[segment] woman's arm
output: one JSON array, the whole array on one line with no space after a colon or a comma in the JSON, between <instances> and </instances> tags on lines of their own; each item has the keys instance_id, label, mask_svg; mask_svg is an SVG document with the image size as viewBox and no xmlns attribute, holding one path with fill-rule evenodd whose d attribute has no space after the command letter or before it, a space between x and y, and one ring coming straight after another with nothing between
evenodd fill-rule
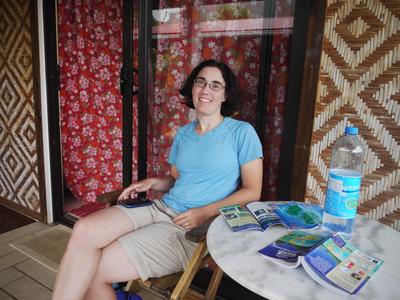
<instances>
[{"instance_id":1,"label":"woman's arm","mask_svg":"<svg viewBox=\"0 0 400 300\"><path fill-rule=\"evenodd\" d=\"M262 159L258 158L241 166L241 188L227 197L219 201L210 204L204 207L207 211L211 218L212 217L219 214L219 208L230 205L239 204L243 206L250 202L259 200L261 196L262 184L263 168Z\"/></svg>"},{"instance_id":2,"label":"woman's arm","mask_svg":"<svg viewBox=\"0 0 400 300\"><path fill-rule=\"evenodd\" d=\"M173 186L175 182L179 175L178 171L173 164L170 169L170 175L162 177L153 177L145 179L135 183L133 183L129 186L122 192L118 198L118 200L125 200L129 198L133 198L136 197L136 193L145 192L151 189L155 191L165 193L169 191Z\"/></svg>"},{"instance_id":3,"label":"woman's arm","mask_svg":"<svg viewBox=\"0 0 400 300\"><path fill-rule=\"evenodd\" d=\"M260 157L241 166L241 188L227 197L218 201L202 207L190 209L174 218L174 222L178 225L183 226L188 229L194 228L205 222L209 219L219 214L219 208L230 205L237 204L244 205L250 202L260 200L262 185L263 165ZM189 227L185 225L189 223Z\"/></svg>"}]
</instances>

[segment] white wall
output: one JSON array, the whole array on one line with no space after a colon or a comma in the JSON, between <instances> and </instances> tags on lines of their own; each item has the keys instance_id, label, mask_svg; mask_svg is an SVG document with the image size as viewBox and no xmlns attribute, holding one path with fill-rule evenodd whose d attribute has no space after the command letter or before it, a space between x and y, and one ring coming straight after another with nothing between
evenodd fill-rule
<instances>
[{"instance_id":1,"label":"white wall","mask_svg":"<svg viewBox=\"0 0 400 300\"><path fill-rule=\"evenodd\" d=\"M43 155L44 167L45 189L46 198L47 216L47 223L53 223L53 217L51 185L50 153L49 148L50 150L48 123L47 97L46 82L45 59L44 30L42 0L37 0L38 18L38 34L39 42L38 40L39 50L40 78L41 110L42 115L42 119Z\"/></svg>"}]
</instances>

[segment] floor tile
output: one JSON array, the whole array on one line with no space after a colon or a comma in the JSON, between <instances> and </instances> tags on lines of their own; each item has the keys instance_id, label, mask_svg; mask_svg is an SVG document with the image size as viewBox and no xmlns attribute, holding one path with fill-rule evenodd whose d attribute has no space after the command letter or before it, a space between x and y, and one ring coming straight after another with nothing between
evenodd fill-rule
<instances>
[{"instance_id":1,"label":"floor tile","mask_svg":"<svg viewBox=\"0 0 400 300\"><path fill-rule=\"evenodd\" d=\"M50 226L18 239L11 242L10 245L28 257L42 264L55 272L57 272L58 267L67 246L67 244L71 234L71 229L62 225L57 225L55 226Z\"/></svg>"},{"instance_id":2,"label":"floor tile","mask_svg":"<svg viewBox=\"0 0 400 300\"><path fill-rule=\"evenodd\" d=\"M0 271L8 268L13 265L21 262L29 258L18 251L15 251L1 257L0 258Z\"/></svg>"},{"instance_id":3,"label":"floor tile","mask_svg":"<svg viewBox=\"0 0 400 300\"><path fill-rule=\"evenodd\" d=\"M16 250L12 247L7 243L8 244L1 245L0 248L0 257L10 253Z\"/></svg>"},{"instance_id":4,"label":"floor tile","mask_svg":"<svg viewBox=\"0 0 400 300\"><path fill-rule=\"evenodd\" d=\"M13 281L18 279L24 276L25 275L13 267L11 267L0 271L0 287L2 287L8 284Z\"/></svg>"},{"instance_id":5,"label":"floor tile","mask_svg":"<svg viewBox=\"0 0 400 300\"><path fill-rule=\"evenodd\" d=\"M11 241L26 235L31 234L31 233L44 228L48 227L49 226L40 222L34 222L34 223L24 226L8 232L4 233L0 235L0 246L6 244L7 244Z\"/></svg>"},{"instance_id":6,"label":"floor tile","mask_svg":"<svg viewBox=\"0 0 400 300\"><path fill-rule=\"evenodd\" d=\"M31 278L26 276L25 276L1 288L6 291L6 292L19 300L30 300L34 299L47 300L51 299L52 292L48 289Z\"/></svg>"},{"instance_id":7,"label":"floor tile","mask_svg":"<svg viewBox=\"0 0 400 300\"><path fill-rule=\"evenodd\" d=\"M14 266L14 267L40 283L48 288L52 290L55 280L56 276L56 272L53 271L48 268L47 268L35 261L31 259L29 259L25 261Z\"/></svg>"},{"instance_id":8,"label":"floor tile","mask_svg":"<svg viewBox=\"0 0 400 300\"><path fill-rule=\"evenodd\" d=\"M0 299L3 300L13 300L16 298L13 298L0 289Z\"/></svg>"}]
</instances>

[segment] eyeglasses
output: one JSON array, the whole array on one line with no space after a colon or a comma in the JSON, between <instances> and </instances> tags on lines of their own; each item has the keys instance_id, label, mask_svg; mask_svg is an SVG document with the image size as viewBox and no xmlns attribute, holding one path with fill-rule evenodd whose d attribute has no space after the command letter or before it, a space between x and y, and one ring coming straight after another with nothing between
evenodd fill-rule
<instances>
[{"instance_id":1,"label":"eyeglasses","mask_svg":"<svg viewBox=\"0 0 400 300\"><path fill-rule=\"evenodd\" d=\"M211 90L216 92L219 91L223 90L225 87L223 84L217 81L213 81L209 83L203 78L196 78L194 81L194 85L199 88L204 88L208 85Z\"/></svg>"}]
</instances>

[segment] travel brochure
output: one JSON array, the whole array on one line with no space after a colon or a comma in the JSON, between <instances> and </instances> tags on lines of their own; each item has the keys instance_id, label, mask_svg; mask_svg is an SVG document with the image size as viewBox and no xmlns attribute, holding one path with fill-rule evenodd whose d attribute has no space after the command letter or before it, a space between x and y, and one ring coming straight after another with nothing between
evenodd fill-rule
<instances>
[{"instance_id":1,"label":"travel brochure","mask_svg":"<svg viewBox=\"0 0 400 300\"><path fill-rule=\"evenodd\" d=\"M263 231L274 225L283 225L292 230L295 229L310 229L319 227L322 219L322 208L318 205L302 203L293 201L285 203L275 204L277 203L258 202L251 202L244 207L237 205L227 206L220 208L220 212L233 231L254 230L259 230Z\"/></svg>"},{"instance_id":2,"label":"travel brochure","mask_svg":"<svg viewBox=\"0 0 400 300\"><path fill-rule=\"evenodd\" d=\"M342 295L356 295L371 277L382 265L383 261L368 255L357 248L338 233L331 235L321 230L323 208L317 205L291 201L279 203L257 202L248 203L245 207L238 205L227 206L220 208L220 213L233 231L259 230L264 231L275 225L282 225L288 228L289 232L274 242L259 250L258 253L264 258L286 268L295 268L301 265L309 276L321 285Z\"/></svg>"},{"instance_id":3,"label":"travel brochure","mask_svg":"<svg viewBox=\"0 0 400 300\"><path fill-rule=\"evenodd\" d=\"M258 251L263 257L282 266L290 268L295 268L301 264L308 275L320 284L340 294L357 294L360 289L364 286L371 277L382 265L383 261L368 255L358 249L339 234L330 236L323 232L313 233L309 231L292 231Z\"/></svg>"}]
</instances>

